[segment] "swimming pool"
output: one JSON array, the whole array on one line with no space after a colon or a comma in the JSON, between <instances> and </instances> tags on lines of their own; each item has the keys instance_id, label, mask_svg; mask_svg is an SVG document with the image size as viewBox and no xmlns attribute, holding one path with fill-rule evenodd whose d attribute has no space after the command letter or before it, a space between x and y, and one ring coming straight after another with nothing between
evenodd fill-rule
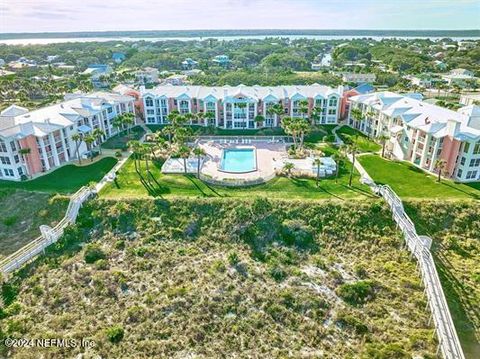
<instances>
[{"instance_id":1,"label":"swimming pool","mask_svg":"<svg viewBox=\"0 0 480 359\"><path fill-rule=\"evenodd\" d=\"M236 173L242 173L254 171L256 170L256 166L255 149L251 148L247 148L245 149L224 149L222 154L221 161L220 170L222 171Z\"/></svg>"}]
</instances>

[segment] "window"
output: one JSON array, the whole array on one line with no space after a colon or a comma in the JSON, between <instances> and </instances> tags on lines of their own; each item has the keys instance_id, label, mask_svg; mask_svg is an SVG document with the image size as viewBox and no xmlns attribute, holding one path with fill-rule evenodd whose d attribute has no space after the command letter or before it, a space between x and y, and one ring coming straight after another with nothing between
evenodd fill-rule
<instances>
[{"instance_id":1,"label":"window","mask_svg":"<svg viewBox=\"0 0 480 359\"><path fill-rule=\"evenodd\" d=\"M149 97L147 97L145 101L146 106L149 107L153 106L153 99Z\"/></svg>"},{"instance_id":2,"label":"window","mask_svg":"<svg viewBox=\"0 0 480 359\"><path fill-rule=\"evenodd\" d=\"M464 153L468 153L469 151L470 144L469 142L465 142L464 145L463 151Z\"/></svg>"},{"instance_id":3,"label":"window","mask_svg":"<svg viewBox=\"0 0 480 359\"><path fill-rule=\"evenodd\" d=\"M468 171L466 177L466 179L475 179L477 175L478 172L476 170L474 171Z\"/></svg>"},{"instance_id":4,"label":"window","mask_svg":"<svg viewBox=\"0 0 480 359\"><path fill-rule=\"evenodd\" d=\"M10 144L11 149L14 153L16 150L16 145L14 141L11 141Z\"/></svg>"},{"instance_id":5,"label":"window","mask_svg":"<svg viewBox=\"0 0 480 359\"><path fill-rule=\"evenodd\" d=\"M7 150L6 145L4 141L0 140L0 152L7 152Z\"/></svg>"},{"instance_id":6,"label":"window","mask_svg":"<svg viewBox=\"0 0 480 359\"><path fill-rule=\"evenodd\" d=\"M110 114L113 112L113 107L108 107L107 109L107 113Z\"/></svg>"},{"instance_id":7,"label":"window","mask_svg":"<svg viewBox=\"0 0 480 359\"><path fill-rule=\"evenodd\" d=\"M22 168L20 167L18 167L17 170L19 175L22 176L24 173Z\"/></svg>"},{"instance_id":8,"label":"window","mask_svg":"<svg viewBox=\"0 0 480 359\"><path fill-rule=\"evenodd\" d=\"M463 166L465 164L466 158L465 157L461 157L460 164Z\"/></svg>"},{"instance_id":9,"label":"window","mask_svg":"<svg viewBox=\"0 0 480 359\"><path fill-rule=\"evenodd\" d=\"M4 173L6 177L14 177L14 173L12 169L4 169Z\"/></svg>"},{"instance_id":10,"label":"window","mask_svg":"<svg viewBox=\"0 0 480 359\"><path fill-rule=\"evenodd\" d=\"M458 169L457 173L457 177L460 177L458 178L462 177L462 173L463 173L462 169Z\"/></svg>"},{"instance_id":11,"label":"window","mask_svg":"<svg viewBox=\"0 0 480 359\"><path fill-rule=\"evenodd\" d=\"M18 155L14 155L14 159L15 163L19 163L20 159L19 161L19 156Z\"/></svg>"},{"instance_id":12,"label":"window","mask_svg":"<svg viewBox=\"0 0 480 359\"><path fill-rule=\"evenodd\" d=\"M480 142L477 142L474 147L473 154L480 154Z\"/></svg>"},{"instance_id":13,"label":"window","mask_svg":"<svg viewBox=\"0 0 480 359\"><path fill-rule=\"evenodd\" d=\"M329 100L329 106L336 107L337 105L337 101L338 101L337 97L331 97Z\"/></svg>"},{"instance_id":14,"label":"window","mask_svg":"<svg viewBox=\"0 0 480 359\"><path fill-rule=\"evenodd\" d=\"M147 109L147 114L150 115L154 115L155 114L155 110L151 109Z\"/></svg>"},{"instance_id":15,"label":"window","mask_svg":"<svg viewBox=\"0 0 480 359\"><path fill-rule=\"evenodd\" d=\"M480 158L476 159L471 159L470 162L469 167L478 167L480 164Z\"/></svg>"},{"instance_id":16,"label":"window","mask_svg":"<svg viewBox=\"0 0 480 359\"><path fill-rule=\"evenodd\" d=\"M328 111L328 115L336 115L336 109L329 109Z\"/></svg>"},{"instance_id":17,"label":"window","mask_svg":"<svg viewBox=\"0 0 480 359\"><path fill-rule=\"evenodd\" d=\"M10 165L11 163L10 158L8 157L0 156L0 162L5 165Z\"/></svg>"}]
</instances>

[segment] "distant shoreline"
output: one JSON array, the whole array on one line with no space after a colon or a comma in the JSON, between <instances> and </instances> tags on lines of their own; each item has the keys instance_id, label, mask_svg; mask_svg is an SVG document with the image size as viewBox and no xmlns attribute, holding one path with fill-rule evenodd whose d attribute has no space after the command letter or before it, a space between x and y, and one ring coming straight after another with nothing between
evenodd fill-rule
<instances>
[{"instance_id":1,"label":"distant shoreline","mask_svg":"<svg viewBox=\"0 0 480 359\"><path fill-rule=\"evenodd\" d=\"M427 38L431 37L438 38L449 38L476 37L480 38L480 30L308 30L267 29L263 30L170 30L148 31L125 31L63 32L20 33L0 33L0 40L29 39L70 38L100 38L104 37L115 38L139 38L198 37L204 38L215 37L264 36L270 36L274 37L283 36L331 36L338 37L345 36L349 37L353 36L358 37L414 37Z\"/></svg>"}]
</instances>

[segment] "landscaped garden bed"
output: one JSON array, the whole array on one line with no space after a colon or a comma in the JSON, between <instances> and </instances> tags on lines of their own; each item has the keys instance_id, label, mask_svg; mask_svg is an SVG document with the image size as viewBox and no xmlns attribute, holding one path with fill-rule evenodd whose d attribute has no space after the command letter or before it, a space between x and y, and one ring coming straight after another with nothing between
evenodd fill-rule
<instances>
[{"instance_id":1,"label":"landscaped garden bed","mask_svg":"<svg viewBox=\"0 0 480 359\"><path fill-rule=\"evenodd\" d=\"M125 130L114 136L108 139L108 140L101 144L101 147L105 149L111 149L126 150L128 147L127 143L132 140L139 140L145 133L144 127L139 126L135 126L129 130Z\"/></svg>"}]
</instances>

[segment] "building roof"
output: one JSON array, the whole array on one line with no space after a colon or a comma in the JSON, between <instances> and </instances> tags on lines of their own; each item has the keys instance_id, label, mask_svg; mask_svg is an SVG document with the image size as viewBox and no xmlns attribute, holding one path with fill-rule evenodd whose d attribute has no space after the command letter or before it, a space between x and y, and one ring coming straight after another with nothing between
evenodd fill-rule
<instances>
[{"instance_id":1,"label":"building roof","mask_svg":"<svg viewBox=\"0 0 480 359\"><path fill-rule=\"evenodd\" d=\"M0 137L14 137L19 138L31 135L42 137L49 133L65 127L70 126L83 117L88 117L98 113L108 106L111 106L117 103L133 101L133 97L112 93L99 91L89 94L69 94L63 102L31 111L15 105L9 107L0 113ZM2 126L2 123L8 124L8 126Z\"/></svg>"},{"instance_id":2,"label":"building roof","mask_svg":"<svg viewBox=\"0 0 480 359\"><path fill-rule=\"evenodd\" d=\"M272 86L273 87L251 86L240 85L235 87L231 86L214 87L200 86L181 86L163 85L143 91L143 95L150 94L159 97L164 96L168 98L176 98L186 94L190 98L206 99L208 96L212 96L219 100L232 99L236 97L246 97L255 100L262 100L268 97L277 99L297 97L299 96L305 98L309 97L313 98L318 97L325 98L332 95L340 96L343 92L343 87L333 88L317 84L312 85Z\"/></svg>"},{"instance_id":3,"label":"building roof","mask_svg":"<svg viewBox=\"0 0 480 359\"><path fill-rule=\"evenodd\" d=\"M364 94L373 92L375 90L374 86L369 83L363 83L354 88L359 94Z\"/></svg>"},{"instance_id":4,"label":"building roof","mask_svg":"<svg viewBox=\"0 0 480 359\"><path fill-rule=\"evenodd\" d=\"M455 111L421 101L415 98L387 91L361 95L350 97L350 101L368 105L388 116L399 118L403 121L404 125L419 129L438 138L448 135L448 122L452 121L458 125L453 135L457 139L461 140L467 138L473 139L480 138L480 126L471 127L471 114L467 111ZM470 112L475 112L480 111L480 109L471 109Z\"/></svg>"}]
</instances>

